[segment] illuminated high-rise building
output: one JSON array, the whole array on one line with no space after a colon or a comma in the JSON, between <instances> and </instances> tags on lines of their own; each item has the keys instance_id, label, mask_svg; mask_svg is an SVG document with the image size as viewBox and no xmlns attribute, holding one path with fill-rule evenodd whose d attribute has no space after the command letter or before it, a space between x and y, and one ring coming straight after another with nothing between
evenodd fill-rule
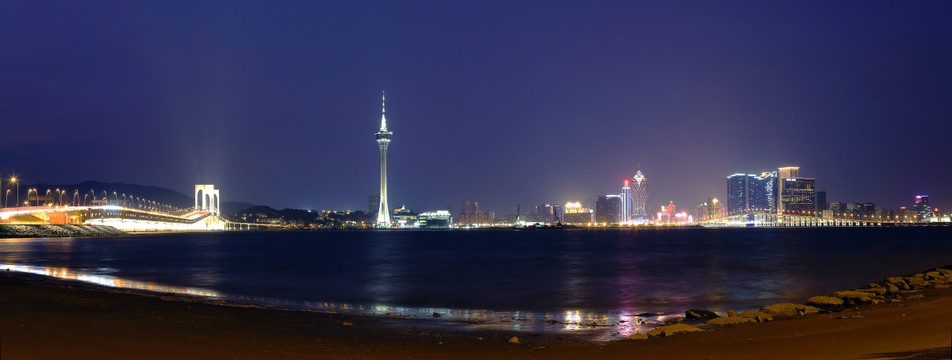
<instances>
[{"instance_id":1,"label":"illuminated high-rise building","mask_svg":"<svg viewBox=\"0 0 952 360\"><path fill-rule=\"evenodd\" d=\"M567 202L563 209L563 217L562 222L572 224L588 224L594 221L592 210L584 206L579 202Z\"/></svg>"},{"instance_id":2,"label":"illuminated high-rise building","mask_svg":"<svg viewBox=\"0 0 952 360\"><path fill-rule=\"evenodd\" d=\"M631 200L632 207L630 219L643 220L647 219L646 203L649 187L648 180L639 168L633 178L632 187L632 202Z\"/></svg>"},{"instance_id":3,"label":"illuminated high-rise building","mask_svg":"<svg viewBox=\"0 0 952 360\"><path fill-rule=\"evenodd\" d=\"M781 195L783 192L785 184L785 179L791 179L799 177L799 167L782 167L778 169L778 195ZM785 214L782 201L782 197L778 197L777 204L777 214Z\"/></svg>"},{"instance_id":4,"label":"illuminated high-rise building","mask_svg":"<svg viewBox=\"0 0 952 360\"><path fill-rule=\"evenodd\" d=\"M919 220L931 217L933 209L929 203L929 195L915 195L915 202L913 206L913 210L918 218Z\"/></svg>"},{"instance_id":5,"label":"illuminated high-rise building","mask_svg":"<svg viewBox=\"0 0 952 360\"><path fill-rule=\"evenodd\" d=\"M626 179L623 184L622 192L620 195L621 199L621 203L619 215L619 222L623 224L627 224L631 222L632 218L631 216L632 204L632 196L630 184L630 181Z\"/></svg>"},{"instance_id":6,"label":"illuminated high-rise building","mask_svg":"<svg viewBox=\"0 0 952 360\"><path fill-rule=\"evenodd\" d=\"M780 179L781 186L780 209L782 214L809 216L814 216L816 209L815 179L811 178L795 177L793 178L784 178Z\"/></svg>"},{"instance_id":7,"label":"illuminated high-rise building","mask_svg":"<svg viewBox=\"0 0 952 360\"><path fill-rule=\"evenodd\" d=\"M763 201L758 203L759 208L769 213L774 213L777 211L779 199L779 175L777 171L771 172L763 172L760 177L760 185L763 189Z\"/></svg>"},{"instance_id":8,"label":"illuminated high-rise building","mask_svg":"<svg viewBox=\"0 0 952 360\"><path fill-rule=\"evenodd\" d=\"M816 212L816 201L815 178L809 178L799 177L799 167L782 167L778 169L778 200L777 213L780 214L815 216Z\"/></svg>"},{"instance_id":9,"label":"illuminated high-rise building","mask_svg":"<svg viewBox=\"0 0 952 360\"><path fill-rule=\"evenodd\" d=\"M765 212L772 213L776 211L777 176L777 172L764 172L760 175L738 173L727 177L727 210L729 215L757 212Z\"/></svg>"},{"instance_id":10,"label":"illuminated high-rise building","mask_svg":"<svg viewBox=\"0 0 952 360\"><path fill-rule=\"evenodd\" d=\"M385 93L382 97L382 112L381 123L379 131L375 133L377 143L380 150L380 199L375 226L378 228L391 228L391 221L388 203L387 174L387 151L393 133L388 130L385 115Z\"/></svg>"},{"instance_id":11,"label":"illuminated high-rise building","mask_svg":"<svg viewBox=\"0 0 952 360\"><path fill-rule=\"evenodd\" d=\"M731 215L745 213L749 210L749 196L748 192L749 188L749 175L741 173L737 173L727 177L727 206L728 214Z\"/></svg>"},{"instance_id":12,"label":"illuminated high-rise building","mask_svg":"<svg viewBox=\"0 0 952 360\"><path fill-rule=\"evenodd\" d=\"M778 176L783 179L784 178L794 178L799 177L799 167L782 167L778 169Z\"/></svg>"}]
</instances>

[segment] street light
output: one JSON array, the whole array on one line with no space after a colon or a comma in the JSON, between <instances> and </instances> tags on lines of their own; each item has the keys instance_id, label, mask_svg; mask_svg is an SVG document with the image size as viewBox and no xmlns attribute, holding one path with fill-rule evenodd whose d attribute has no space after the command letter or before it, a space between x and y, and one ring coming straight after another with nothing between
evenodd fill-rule
<instances>
[{"instance_id":1,"label":"street light","mask_svg":"<svg viewBox=\"0 0 952 360\"><path fill-rule=\"evenodd\" d=\"M16 195L17 200L16 204L18 208L19 206L19 182L18 182L16 177L14 176L12 176L10 180L11 184L14 183L16 183L17 194Z\"/></svg>"},{"instance_id":2,"label":"street light","mask_svg":"<svg viewBox=\"0 0 952 360\"><path fill-rule=\"evenodd\" d=\"M8 205L9 197L9 193L11 190L12 189L7 189L6 192L4 205L5 207L7 203Z\"/></svg>"}]
</instances>

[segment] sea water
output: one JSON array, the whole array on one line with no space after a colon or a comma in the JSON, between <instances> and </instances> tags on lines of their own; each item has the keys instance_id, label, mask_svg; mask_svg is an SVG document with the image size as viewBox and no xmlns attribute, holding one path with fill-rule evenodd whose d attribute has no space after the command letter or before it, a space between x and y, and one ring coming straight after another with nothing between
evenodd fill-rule
<instances>
[{"instance_id":1,"label":"sea water","mask_svg":"<svg viewBox=\"0 0 952 360\"><path fill-rule=\"evenodd\" d=\"M888 227L884 228L601 229L597 230L295 231L252 231L149 234L109 237L15 239L0 240L0 264L2 268L84 280L104 285L189 294L292 309L329 310L422 319L440 326L451 323L533 331L590 331L605 339L645 330L690 308L721 312L752 309L776 302L803 302L810 296L863 286L869 282L952 263L952 227Z\"/></svg>"}]
</instances>

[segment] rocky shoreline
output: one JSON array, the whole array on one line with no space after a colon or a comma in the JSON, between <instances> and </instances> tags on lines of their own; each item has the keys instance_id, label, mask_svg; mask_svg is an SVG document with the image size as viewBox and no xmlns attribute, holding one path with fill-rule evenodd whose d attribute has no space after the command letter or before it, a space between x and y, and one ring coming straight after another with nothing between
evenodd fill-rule
<instances>
[{"instance_id":1,"label":"rocky shoreline","mask_svg":"<svg viewBox=\"0 0 952 360\"><path fill-rule=\"evenodd\" d=\"M685 312L685 316L668 320L667 325L654 328L645 334L637 333L618 340L640 340L658 337L666 337L682 333L701 332L714 328L749 323L760 323L821 313L832 314L869 305L884 303L897 303L907 300L923 299L922 291L929 289L943 289L952 288L952 264L905 276L890 277L878 282L869 283L866 287L849 290L837 291L829 295L821 295L810 297L805 304L787 303L772 304L759 309L740 312L728 310L727 316L721 316L711 311L691 309Z\"/></svg>"},{"instance_id":2,"label":"rocky shoreline","mask_svg":"<svg viewBox=\"0 0 952 360\"><path fill-rule=\"evenodd\" d=\"M0 238L28 238L51 237L70 237L93 236L112 236L125 234L123 232L111 226L95 225L24 225L4 224L0 226Z\"/></svg>"}]
</instances>

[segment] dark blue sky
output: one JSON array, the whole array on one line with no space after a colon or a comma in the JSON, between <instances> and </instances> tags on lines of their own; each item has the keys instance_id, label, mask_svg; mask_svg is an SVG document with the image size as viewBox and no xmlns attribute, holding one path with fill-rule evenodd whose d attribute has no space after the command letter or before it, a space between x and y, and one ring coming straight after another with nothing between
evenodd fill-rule
<instances>
[{"instance_id":1,"label":"dark blue sky","mask_svg":"<svg viewBox=\"0 0 952 360\"><path fill-rule=\"evenodd\" d=\"M325 209L366 209L367 195L378 190L378 158L373 133L379 125L380 90L387 90L389 123L394 135L390 150L390 205L419 209L454 208L465 198L502 214L540 203L561 203L619 192L621 181L640 165L653 186L648 203L653 208L672 200L682 207L695 206L709 196L724 197L726 175L798 165L802 175L815 177L831 201L870 201L891 208L909 204L916 193L927 193L939 207L952 206L952 147L952 1L787 1L716 2L400 1L219 1L6 1L0 2L0 174L18 173L28 182L66 183L93 180L159 185L190 193L193 183L216 183L225 198L286 207Z\"/></svg>"}]
</instances>

